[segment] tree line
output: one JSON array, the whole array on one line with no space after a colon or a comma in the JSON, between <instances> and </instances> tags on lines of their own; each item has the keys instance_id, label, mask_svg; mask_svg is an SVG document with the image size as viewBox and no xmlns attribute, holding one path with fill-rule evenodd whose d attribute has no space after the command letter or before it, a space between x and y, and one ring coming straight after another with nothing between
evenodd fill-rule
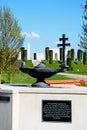
<instances>
[{"instance_id":1,"label":"tree line","mask_svg":"<svg viewBox=\"0 0 87 130\"><path fill-rule=\"evenodd\" d=\"M84 63L82 64L87 64L87 54L80 49L77 50L77 58L75 59L75 50L73 49L69 50L68 49L66 61L70 61L75 60L82 61ZM45 60L48 60L50 64L53 63L53 50L50 50L49 47L46 47L45 50ZM59 50L59 56L60 56L59 60L62 61L63 59L63 50L61 47ZM34 53L34 54L34 58L36 61L37 57L36 53Z\"/></svg>"}]
</instances>

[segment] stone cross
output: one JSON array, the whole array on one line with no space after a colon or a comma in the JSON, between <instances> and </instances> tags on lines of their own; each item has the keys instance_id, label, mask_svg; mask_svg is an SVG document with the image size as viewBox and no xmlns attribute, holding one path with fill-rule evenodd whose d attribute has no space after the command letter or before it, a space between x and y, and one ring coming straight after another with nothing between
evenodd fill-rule
<instances>
[{"instance_id":1,"label":"stone cross","mask_svg":"<svg viewBox=\"0 0 87 130\"><path fill-rule=\"evenodd\" d=\"M70 43L66 43L66 42L68 39L69 38L65 37L65 34L62 34L62 38L59 38L59 41L62 41L62 44L57 44L58 47L62 46L63 48L63 63L65 63L65 48L66 46L70 46Z\"/></svg>"}]
</instances>

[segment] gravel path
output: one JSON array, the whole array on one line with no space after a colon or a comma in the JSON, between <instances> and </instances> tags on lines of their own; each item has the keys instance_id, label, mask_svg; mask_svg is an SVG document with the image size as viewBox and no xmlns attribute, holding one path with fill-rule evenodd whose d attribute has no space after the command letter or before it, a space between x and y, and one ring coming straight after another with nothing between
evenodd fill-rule
<instances>
[{"instance_id":1,"label":"gravel path","mask_svg":"<svg viewBox=\"0 0 87 130\"><path fill-rule=\"evenodd\" d=\"M59 73L57 74L68 76L66 77L77 79L82 80L87 79L87 75L85 75L73 74L63 73Z\"/></svg>"}]
</instances>

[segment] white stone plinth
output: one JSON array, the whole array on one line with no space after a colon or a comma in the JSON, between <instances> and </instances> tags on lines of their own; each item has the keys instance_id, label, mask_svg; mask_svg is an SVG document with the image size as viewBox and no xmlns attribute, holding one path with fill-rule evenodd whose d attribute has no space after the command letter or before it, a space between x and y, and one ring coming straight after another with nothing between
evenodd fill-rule
<instances>
[{"instance_id":1,"label":"white stone plinth","mask_svg":"<svg viewBox=\"0 0 87 130\"><path fill-rule=\"evenodd\" d=\"M5 85L1 85L0 88L0 130L87 130L87 89L86 87L72 86L67 85L65 86L61 85L57 87L53 88L38 88L24 87ZM59 121L44 121L43 118L43 109L44 109L42 105L43 101L51 101L58 102L58 104L52 104L52 107L50 106L51 105L49 102L47 107L46 105L45 108L47 113L48 112L47 110L49 107L49 113L51 108L52 112L55 109L56 112L56 106L59 110L58 106L59 104L59 101L65 101L71 102L71 111L70 109L71 115L71 121L67 122L69 121L64 122L63 120ZM64 113L67 117L65 117L68 118L68 113L67 115L64 108L67 107L66 109L68 109L69 106L65 106L64 105L64 103L62 104L62 108L60 106L60 109L64 109ZM46 116L49 115L48 113L46 115ZM45 117L46 119L48 118L46 117ZM55 108L54 107L54 105L55 105ZM52 111L52 109L53 106L53 109ZM58 112L57 115L58 117Z\"/></svg>"}]
</instances>

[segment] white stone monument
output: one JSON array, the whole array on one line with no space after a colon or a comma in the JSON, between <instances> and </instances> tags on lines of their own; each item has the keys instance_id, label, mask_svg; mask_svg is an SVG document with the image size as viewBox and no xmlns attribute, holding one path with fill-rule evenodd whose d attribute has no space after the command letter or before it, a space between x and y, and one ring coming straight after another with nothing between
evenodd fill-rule
<instances>
[{"instance_id":1,"label":"white stone monument","mask_svg":"<svg viewBox=\"0 0 87 130\"><path fill-rule=\"evenodd\" d=\"M19 86L12 85L14 86L6 85L1 85L0 88L0 130L87 130L87 88L85 87L74 86L64 85L58 85L58 87L44 88L37 88L26 86L28 85L23 86L19 85Z\"/></svg>"},{"instance_id":2,"label":"white stone monument","mask_svg":"<svg viewBox=\"0 0 87 130\"><path fill-rule=\"evenodd\" d=\"M27 60L30 60L30 44L28 42L27 53Z\"/></svg>"}]
</instances>

